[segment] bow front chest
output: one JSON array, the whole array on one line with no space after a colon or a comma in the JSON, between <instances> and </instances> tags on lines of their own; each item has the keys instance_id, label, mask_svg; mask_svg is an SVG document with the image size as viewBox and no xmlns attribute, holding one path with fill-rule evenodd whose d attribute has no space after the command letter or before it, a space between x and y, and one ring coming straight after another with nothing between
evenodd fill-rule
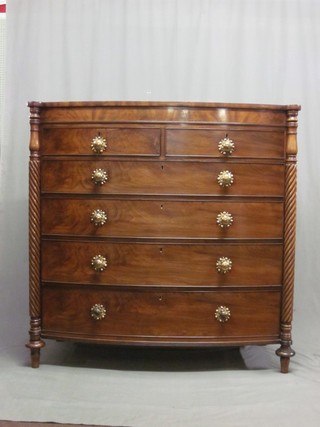
<instances>
[{"instance_id":1,"label":"bow front chest","mask_svg":"<svg viewBox=\"0 0 320 427\"><path fill-rule=\"evenodd\" d=\"M110 344L200 347L257 345L280 343L277 353L281 358L281 372L287 372L290 358L294 353L291 347L291 329L293 298L296 172L296 135L298 106L235 104L127 102L42 103L30 102L30 311L31 321L29 346L34 367L38 367L43 338Z\"/></svg>"}]
</instances>

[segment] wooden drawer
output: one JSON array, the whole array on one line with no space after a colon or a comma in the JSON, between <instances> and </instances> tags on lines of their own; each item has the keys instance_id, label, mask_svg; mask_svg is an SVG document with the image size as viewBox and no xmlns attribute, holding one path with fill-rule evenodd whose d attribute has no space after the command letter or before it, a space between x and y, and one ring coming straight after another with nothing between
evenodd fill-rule
<instances>
[{"instance_id":1,"label":"wooden drawer","mask_svg":"<svg viewBox=\"0 0 320 427\"><path fill-rule=\"evenodd\" d=\"M42 234L47 235L58 235L128 237L148 238L153 237L168 238L282 238L283 232L283 203L277 202L245 202L178 201L146 200L94 200L45 198L42 202L41 217ZM224 210L233 216L233 224L227 228L221 228L217 223L217 217ZM96 226L90 221L95 210L103 211L107 216L107 220L103 226Z\"/></svg>"},{"instance_id":2,"label":"wooden drawer","mask_svg":"<svg viewBox=\"0 0 320 427\"><path fill-rule=\"evenodd\" d=\"M248 164L225 164L206 162L199 163L191 162L125 161L42 160L42 192L54 193L113 194L159 194L176 195L180 194L203 195L282 196L284 191L284 165ZM218 176L224 171L232 172L233 182L228 188L218 184ZM101 169L107 176L107 181L101 185L95 184L92 178L93 172Z\"/></svg>"},{"instance_id":3,"label":"wooden drawer","mask_svg":"<svg viewBox=\"0 0 320 427\"><path fill-rule=\"evenodd\" d=\"M282 281L282 245L278 244L208 245L168 244L125 244L86 242L58 241L42 241L42 280L54 282L105 284L136 285L187 286L241 286L280 285ZM92 260L96 255L101 255L107 260L107 268L102 271L95 271L91 264ZM226 273L218 272L216 264L221 257L228 257L231 261L231 270Z\"/></svg>"},{"instance_id":4,"label":"wooden drawer","mask_svg":"<svg viewBox=\"0 0 320 427\"><path fill-rule=\"evenodd\" d=\"M199 129L168 129L166 132L166 152L168 156L182 156L211 157L226 158L220 152L218 148L219 141L228 136L233 142L235 146L233 153L226 157L235 158L243 157L250 158L284 158L285 150L285 132L281 130L272 131L248 130L236 130L228 129L227 131L223 130Z\"/></svg>"},{"instance_id":5,"label":"wooden drawer","mask_svg":"<svg viewBox=\"0 0 320 427\"><path fill-rule=\"evenodd\" d=\"M43 127L41 134L42 141L41 148L41 154L46 155L71 155L69 154L78 155L113 156L117 155L122 156L130 155L139 156L158 156L160 153L160 130L156 128L90 128L86 127L80 128L55 128ZM97 154L92 151L91 146L92 139L99 135L106 139L107 146L105 150L102 154Z\"/></svg>"},{"instance_id":6,"label":"wooden drawer","mask_svg":"<svg viewBox=\"0 0 320 427\"><path fill-rule=\"evenodd\" d=\"M149 340L169 342L173 339L178 343L179 341L224 340L239 338L249 338L279 337L280 293L275 291L213 292L198 291L144 290L107 290L103 288L83 287L67 287L43 286L42 291L42 322L44 336L53 336L56 332L60 338L67 337L77 337L103 340L130 341ZM232 317L226 322L221 324L215 317L215 313L219 306L225 306L229 308ZM105 318L96 321L91 315L91 308L96 304L103 305L106 311Z\"/></svg>"}]
</instances>

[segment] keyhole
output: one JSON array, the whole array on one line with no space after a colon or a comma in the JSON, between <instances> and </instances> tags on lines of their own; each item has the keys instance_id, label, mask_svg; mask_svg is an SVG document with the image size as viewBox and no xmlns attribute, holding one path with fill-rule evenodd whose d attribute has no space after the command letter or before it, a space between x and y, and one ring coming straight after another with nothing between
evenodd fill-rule
<instances>
[{"instance_id":1,"label":"keyhole","mask_svg":"<svg viewBox=\"0 0 320 427\"><path fill-rule=\"evenodd\" d=\"M163 252L163 248L160 248L160 253L162 256Z\"/></svg>"},{"instance_id":2,"label":"keyhole","mask_svg":"<svg viewBox=\"0 0 320 427\"><path fill-rule=\"evenodd\" d=\"M162 203L160 206L161 210L165 209L164 208L164 205Z\"/></svg>"},{"instance_id":3,"label":"keyhole","mask_svg":"<svg viewBox=\"0 0 320 427\"><path fill-rule=\"evenodd\" d=\"M161 164L161 170L165 169L164 168L163 164L162 166Z\"/></svg>"}]
</instances>

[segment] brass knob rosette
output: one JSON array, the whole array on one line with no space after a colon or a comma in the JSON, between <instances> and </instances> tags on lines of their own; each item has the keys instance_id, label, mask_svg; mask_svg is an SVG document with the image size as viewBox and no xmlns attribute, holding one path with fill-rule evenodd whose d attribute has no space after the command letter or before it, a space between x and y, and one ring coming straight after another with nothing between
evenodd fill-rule
<instances>
[{"instance_id":1,"label":"brass knob rosette","mask_svg":"<svg viewBox=\"0 0 320 427\"><path fill-rule=\"evenodd\" d=\"M91 307L90 311L91 317L96 320L102 320L106 315L106 311L105 307L101 304L95 304Z\"/></svg>"},{"instance_id":2,"label":"brass knob rosette","mask_svg":"<svg viewBox=\"0 0 320 427\"><path fill-rule=\"evenodd\" d=\"M107 219L107 213L100 209L96 209L92 212L90 220L96 226L102 226L106 223Z\"/></svg>"},{"instance_id":3,"label":"brass knob rosette","mask_svg":"<svg viewBox=\"0 0 320 427\"><path fill-rule=\"evenodd\" d=\"M218 322L223 323L227 322L230 318L231 317L231 313L229 308L225 306L220 306L216 309L215 314L215 318Z\"/></svg>"},{"instance_id":4,"label":"brass knob rosette","mask_svg":"<svg viewBox=\"0 0 320 427\"><path fill-rule=\"evenodd\" d=\"M218 184L223 187L229 187L233 184L234 180L234 176L233 175L230 171L226 170L220 172L217 178Z\"/></svg>"},{"instance_id":5,"label":"brass knob rosette","mask_svg":"<svg viewBox=\"0 0 320 427\"><path fill-rule=\"evenodd\" d=\"M233 218L231 214L229 212L223 211L224 212L220 212L217 216L217 224L222 228L226 228L230 227L233 223Z\"/></svg>"},{"instance_id":6,"label":"brass knob rosette","mask_svg":"<svg viewBox=\"0 0 320 427\"><path fill-rule=\"evenodd\" d=\"M230 138L226 137L222 139L221 139L218 144L218 148L221 154L225 155L229 155L232 154L235 148L235 144L234 143Z\"/></svg>"},{"instance_id":7,"label":"brass knob rosette","mask_svg":"<svg viewBox=\"0 0 320 427\"><path fill-rule=\"evenodd\" d=\"M106 150L107 146L107 142L105 138L99 135L92 139L91 146L92 151L97 154L101 154Z\"/></svg>"},{"instance_id":8,"label":"brass knob rosette","mask_svg":"<svg viewBox=\"0 0 320 427\"><path fill-rule=\"evenodd\" d=\"M225 274L232 270L232 262L230 258L226 257L221 257L217 260L216 264L216 268L219 273L221 273Z\"/></svg>"},{"instance_id":9,"label":"brass knob rosette","mask_svg":"<svg viewBox=\"0 0 320 427\"><path fill-rule=\"evenodd\" d=\"M97 185L101 185L105 184L108 180L108 174L104 169L100 169L99 167L99 169L95 169L92 173L91 180Z\"/></svg>"},{"instance_id":10,"label":"brass knob rosette","mask_svg":"<svg viewBox=\"0 0 320 427\"><path fill-rule=\"evenodd\" d=\"M106 258L99 254L99 255L94 256L91 260L91 265L94 270L98 272L100 272L104 271L107 267L108 263Z\"/></svg>"}]
</instances>

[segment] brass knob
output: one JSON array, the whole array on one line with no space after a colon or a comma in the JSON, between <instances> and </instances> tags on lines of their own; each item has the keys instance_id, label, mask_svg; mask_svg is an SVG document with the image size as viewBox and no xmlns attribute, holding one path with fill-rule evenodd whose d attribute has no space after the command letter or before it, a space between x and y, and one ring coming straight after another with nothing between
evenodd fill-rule
<instances>
[{"instance_id":1,"label":"brass knob","mask_svg":"<svg viewBox=\"0 0 320 427\"><path fill-rule=\"evenodd\" d=\"M216 268L219 273L221 273L225 274L230 271L231 271L232 267L232 262L230 258L225 257L221 257L217 260L216 264Z\"/></svg>"},{"instance_id":2,"label":"brass knob","mask_svg":"<svg viewBox=\"0 0 320 427\"><path fill-rule=\"evenodd\" d=\"M231 226L233 222L233 218L231 214L227 212L223 211L224 212L220 212L217 216L217 224L222 228L226 228Z\"/></svg>"},{"instance_id":3,"label":"brass knob","mask_svg":"<svg viewBox=\"0 0 320 427\"><path fill-rule=\"evenodd\" d=\"M97 255L92 258L91 263L92 268L96 271L100 271L100 272L104 271L107 267L107 259L101 255Z\"/></svg>"},{"instance_id":4,"label":"brass knob","mask_svg":"<svg viewBox=\"0 0 320 427\"><path fill-rule=\"evenodd\" d=\"M215 319L221 323L224 323L228 321L230 319L231 315L230 309L228 307L224 306L220 306L216 309L215 314Z\"/></svg>"},{"instance_id":5,"label":"brass knob","mask_svg":"<svg viewBox=\"0 0 320 427\"><path fill-rule=\"evenodd\" d=\"M105 307L101 304L95 304L91 307L90 311L91 317L95 319L96 320L102 320L106 315L106 311Z\"/></svg>"},{"instance_id":6,"label":"brass knob","mask_svg":"<svg viewBox=\"0 0 320 427\"><path fill-rule=\"evenodd\" d=\"M225 187L229 187L233 184L234 180L234 176L233 175L230 171L226 170L222 171L221 171L218 176L217 179L219 185Z\"/></svg>"},{"instance_id":7,"label":"brass knob","mask_svg":"<svg viewBox=\"0 0 320 427\"><path fill-rule=\"evenodd\" d=\"M108 180L108 176L107 172L103 169L95 169L92 173L92 174L91 178L95 185L102 185L106 183Z\"/></svg>"},{"instance_id":8,"label":"brass knob","mask_svg":"<svg viewBox=\"0 0 320 427\"><path fill-rule=\"evenodd\" d=\"M106 139L99 135L92 139L91 146L92 151L98 154L99 154L103 153L106 149L107 147L107 143Z\"/></svg>"},{"instance_id":9,"label":"brass knob","mask_svg":"<svg viewBox=\"0 0 320 427\"><path fill-rule=\"evenodd\" d=\"M106 223L107 219L107 214L103 210L97 209L93 211L91 215L91 222L96 226L102 226Z\"/></svg>"},{"instance_id":10,"label":"brass knob","mask_svg":"<svg viewBox=\"0 0 320 427\"><path fill-rule=\"evenodd\" d=\"M218 148L221 154L226 155L232 154L235 148L235 144L234 143L230 138L226 137L222 139L221 139L218 144Z\"/></svg>"}]
</instances>

